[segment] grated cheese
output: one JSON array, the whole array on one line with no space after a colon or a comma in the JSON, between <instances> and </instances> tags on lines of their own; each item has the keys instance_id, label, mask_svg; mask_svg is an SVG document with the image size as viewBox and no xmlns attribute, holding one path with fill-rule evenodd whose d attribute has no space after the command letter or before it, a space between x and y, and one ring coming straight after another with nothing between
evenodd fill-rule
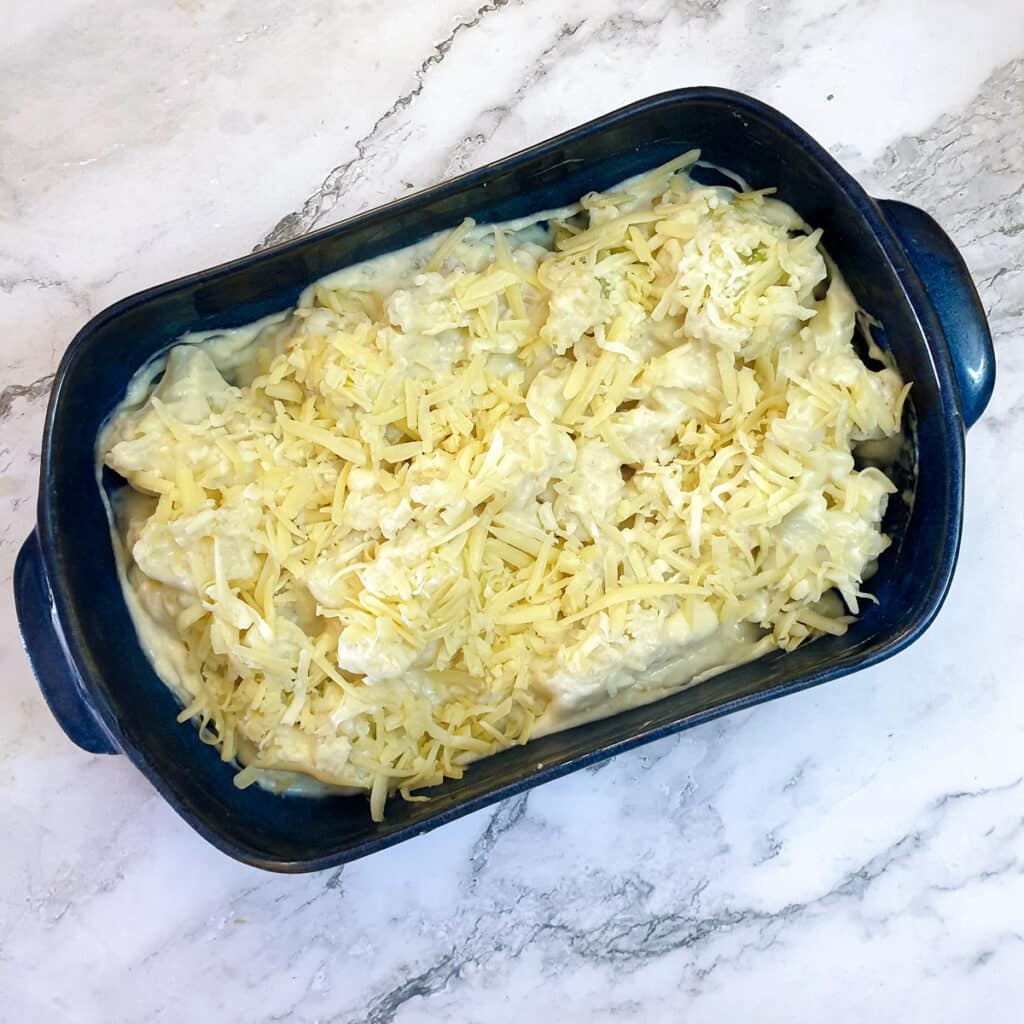
<instances>
[{"instance_id":1,"label":"grated cheese","mask_svg":"<svg viewBox=\"0 0 1024 1024\"><path fill-rule=\"evenodd\" d=\"M731 664L846 628L859 600L866 570L888 545L880 525L892 484L878 468L858 469L853 446L898 435L908 388L893 369L869 370L851 346L858 305L797 214L770 194L701 186L686 176L693 154L564 210L492 228L465 221L446 236L346 269L309 287L291 313L245 330L245 345L224 339L179 345L113 417L98 453L133 489L121 515L126 598L159 672L224 759L243 762L237 785L306 779L368 794L373 820L381 820L387 799L460 777L468 762L541 734L654 698ZM245 346L257 351L253 374L227 382Z\"/></svg>"}]
</instances>

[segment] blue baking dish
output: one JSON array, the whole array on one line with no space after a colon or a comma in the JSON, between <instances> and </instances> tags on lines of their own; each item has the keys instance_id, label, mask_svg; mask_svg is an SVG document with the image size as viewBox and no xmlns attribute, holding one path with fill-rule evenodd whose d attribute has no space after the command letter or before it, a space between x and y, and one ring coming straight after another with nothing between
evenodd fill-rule
<instances>
[{"instance_id":1,"label":"blue baking dish","mask_svg":"<svg viewBox=\"0 0 1024 1024\"><path fill-rule=\"evenodd\" d=\"M73 339L58 369L46 419L41 455L37 526L17 557L14 585L21 632L43 694L66 735L88 752L125 754L190 825L222 851L245 862L276 871L318 870L363 856L561 775L701 722L843 676L889 657L918 638L935 617L951 581L961 536L965 430L982 414L994 386L994 355L985 316L963 261L947 236L925 212L899 202L875 201L808 135L779 112L747 96L715 88L670 91L635 103L489 166L293 241L131 296L94 317ZM471 216L481 222L503 220L558 206L641 172L696 146L708 162L739 172L755 187L778 186L780 195L824 233L825 243L865 308L877 319L876 339L915 386L907 425L911 451L899 483L909 500L891 502L886 527L896 542L882 558L871 588L878 597L843 638L824 637L791 653L772 655L642 708L542 739L476 763L462 780L446 782L421 803L390 802L384 823L374 824L364 797L288 798L232 785L233 769L200 741L193 724L177 725L177 701L156 676L139 645L119 587L105 511L96 483L93 449L98 432L137 368L185 332L240 325L291 305L306 284L340 267L404 246Z\"/></svg>"}]
</instances>

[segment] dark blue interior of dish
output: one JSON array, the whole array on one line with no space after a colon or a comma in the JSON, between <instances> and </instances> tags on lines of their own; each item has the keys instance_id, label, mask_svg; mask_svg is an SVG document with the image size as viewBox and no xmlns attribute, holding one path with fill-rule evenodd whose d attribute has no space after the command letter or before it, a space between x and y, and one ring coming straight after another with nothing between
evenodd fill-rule
<instances>
[{"instance_id":1,"label":"dark blue interior of dish","mask_svg":"<svg viewBox=\"0 0 1024 1024\"><path fill-rule=\"evenodd\" d=\"M284 870L316 869L359 856L529 786L631 746L737 708L825 681L885 657L912 640L930 622L949 584L960 526L963 442L947 357L925 314L923 330L918 287L877 208L818 146L775 111L735 94L697 89L655 97L470 175L283 246L129 298L87 324L69 349L56 381L42 460L39 529L47 573L70 650L93 705L125 751L184 817L212 842L241 859ZM863 305L885 325L876 336L913 383L920 470L913 514L895 509L888 525L898 541L884 557L870 589L878 596L845 637L821 639L789 655L768 657L659 702L478 762L462 779L432 791L428 803L390 802L385 824L371 823L365 798L285 798L232 786L232 770L198 739L194 726L176 724L177 702L154 674L136 639L116 578L106 516L96 485L93 450L98 431L139 366L185 331L240 325L292 304L304 285L337 268L401 247L471 216L482 222L508 219L565 203L655 166L692 147L701 147L705 159L738 172L755 187L772 186L812 224L824 228L824 242Z\"/></svg>"}]
</instances>

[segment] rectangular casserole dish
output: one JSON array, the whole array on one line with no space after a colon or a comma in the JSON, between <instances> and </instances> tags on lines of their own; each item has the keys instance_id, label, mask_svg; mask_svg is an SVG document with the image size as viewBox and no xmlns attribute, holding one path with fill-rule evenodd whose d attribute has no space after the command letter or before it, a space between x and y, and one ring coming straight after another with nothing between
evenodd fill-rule
<instances>
[{"instance_id":1,"label":"rectangular casserole dish","mask_svg":"<svg viewBox=\"0 0 1024 1024\"><path fill-rule=\"evenodd\" d=\"M96 316L74 337L58 369L45 422L36 528L19 553L13 582L24 643L48 705L69 737L88 752L125 754L190 825L222 851L247 863L277 871L318 870L352 860L618 752L724 714L836 678L889 657L919 637L934 618L950 585L961 533L965 430L980 416L994 384L994 356L985 317L963 260L929 215L903 203L872 200L810 136L776 111L746 96L711 87L669 92L638 102L489 166L307 236L129 297ZM740 173L755 187L773 186L810 224L825 229L824 241L862 305L881 323L874 336L913 384L913 428L917 475L910 468L896 483L911 499L891 501L885 528L895 539L870 587L877 597L844 637L823 637L788 654L777 653L657 702L476 762L462 779L429 791L427 803L390 802L384 823L371 823L364 797L283 798L254 787L240 791L214 749L201 743L193 725L176 725L177 701L155 674L138 642L118 583L105 509L96 485L93 444L135 370L185 332L241 325L292 305L305 285L345 265L405 246L471 216L479 222L500 221L567 204L589 190L606 188L695 146L707 161Z\"/></svg>"}]
</instances>

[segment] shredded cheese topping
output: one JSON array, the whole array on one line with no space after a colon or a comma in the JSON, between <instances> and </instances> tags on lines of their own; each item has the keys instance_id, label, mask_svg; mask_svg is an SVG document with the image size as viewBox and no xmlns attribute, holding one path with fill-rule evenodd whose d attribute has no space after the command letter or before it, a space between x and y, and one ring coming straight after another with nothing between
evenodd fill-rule
<instances>
[{"instance_id":1,"label":"shredded cheese topping","mask_svg":"<svg viewBox=\"0 0 1024 1024\"><path fill-rule=\"evenodd\" d=\"M177 345L144 400L118 409L100 443L100 457L141 495L126 518L127 580L135 616L164 631L172 645L157 667L225 760L240 759L239 786L288 770L369 794L373 819L381 820L386 799L461 776L468 762L572 722L574 713L613 711L622 690L635 704L689 682L697 674L845 628L851 617L826 599L835 590L855 615L865 572L889 542L879 529L891 483L879 469L855 467L854 445L898 434L907 388L893 369L869 370L852 349L857 303L819 248L821 236L770 193L699 186L684 172L698 156L693 154L537 221L482 228L467 220L448 236L349 269L309 288L296 308L253 341L258 371L231 385L220 371L214 344Z\"/></svg>"}]
</instances>

